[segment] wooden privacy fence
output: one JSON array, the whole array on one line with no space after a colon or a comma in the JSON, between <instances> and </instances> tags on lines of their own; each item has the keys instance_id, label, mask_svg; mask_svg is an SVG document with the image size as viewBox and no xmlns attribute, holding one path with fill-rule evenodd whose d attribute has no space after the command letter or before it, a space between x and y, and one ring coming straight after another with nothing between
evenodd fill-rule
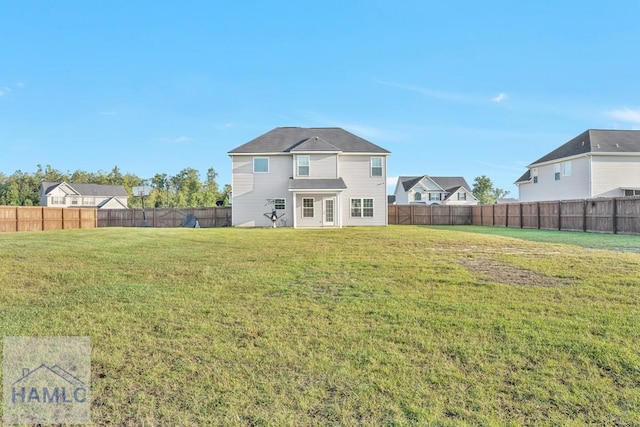
<instances>
[{"instance_id":1,"label":"wooden privacy fence","mask_svg":"<svg viewBox=\"0 0 640 427\"><path fill-rule=\"evenodd\" d=\"M471 225L472 206L438 205L388 205L388 223L393 224L416 225Z\"/></svg>"},{"instance_id":2,"label":"wooden privacy fence","mask_svg":"<svg viewBox=\"0 0 640 427\"><path fill-rule=\"evenodd\" d=\"M139 227L145 220L148 227L179 227L183 226L183 222L188 215L192 215L197 219L199 226L205 228L214 227L231 226L231 206L223 207L183 208L141 209L102 209L97 211L97 219L98 227Z\"/></svg>"},{"instance_id":3,"label":"wooden privacy fence","mask_svg":"<svg viewBox=\"0 0 640 427\"><path fill-rule=\"evenodd\" d=\"M640 198L599 198L597 199L521 203L514 204L478 205L472 207L472 225L480 225L525 228L622 234L640 234Z\"/></svg>"},{"instance_id":4,"label":"wooden privacy fence","mask_svg":"<svg viewBox=\"0 0 640 427\"><path fill-rule=\"evenodd\" d=\"M388 205L388 224L423 225L474 225L519 228L625 234L640 234L640 198L603 198L580 200L556 201L464 206L420 205Z\"/></svg>"},{"instance_id":5,"label":"wooden privacy fence","mask_svg":"<svg viewBox=\"0 0 640 427\"><path fill-rule=\"evenodd\" d=\"M31 231L53 230L62 229L95 228L97 225L96 209L86 208L63 208L41 207L28 207L0 206L0 232Z\"/></svg>"}]
</instances>

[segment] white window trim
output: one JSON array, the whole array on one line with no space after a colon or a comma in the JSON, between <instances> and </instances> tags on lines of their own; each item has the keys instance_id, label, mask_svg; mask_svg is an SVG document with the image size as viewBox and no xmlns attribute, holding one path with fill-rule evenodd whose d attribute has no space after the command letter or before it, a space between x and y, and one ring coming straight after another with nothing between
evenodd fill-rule
<instances>
[{"instance_id":1,"label":"white window trim","mask_svg":"<svg viewBox=\"0 0 640 427\"><path fill-rule=\"evenodd\" d=\"M356 197L350 198L349 207L349 214L350 218L375 218L375 205L373 197L363 197L361 198ZM366 209L371 209L373 215L369 216L365 216L364 213L365 206L364 205L364 200L371 200L372 204L371 208L367 207ZM360 200L360 208L359 206L360 215L353 215L353 200Z\"/></svg>"},{"instance_id":2,"label":"white window trim","mask_svg":"<svg viewBox=\"0 0 640 427\"><path fill-rule=\"evenodd\" d=\"M308 177L310 176L311 169L310 164L310 156L308 155L300 155L296 156L296 174L297 176ZM307 163L306 167L308 168L308 173L305 175L300 174L300 166L301 166L299 161L302 157L307 159ZM304 166L306 165L301 165Z\"/></svg>"},{"instance_id":3,"label":"white window trim","mask_svg":"<svg viewBox=\"0 0 640 427\"><path fill-rule=\"evenodd\" d=\"M270 161L269 157L259 156L255 156L257 157L253 157L252 167L253 173L269 173L270 167ZM266 159L267 161L267 170L265 171L256 171L256 160L259 159Z\"/></svg>"},{"instance_id":4,"label":"white window trim","mask_svg":"<svg viewBox=\"0 0 640 427\"><path fill-rule=\"evenodd\" d=\"M280 210L286 210L286 198L281 198L281 197L279 198L273 198L273 209ZM284 207L280 209L281 208L277 208L278 203L276 201L278 200L282 200L283 202Z\"/></svg>"},{"instance_id":5,"label":"white window trim","mask_svg":"<svg viewBox=\"0 0 640 427\"><path fill-rule=\"evenodd\" d=\"M308 197L304 197L303 199L302 197L302 204L301 209L302 207L301 217L304 219L314 218L315 216L315 199L311 197L307 198ZM305 200L311 200L312 202L312 206L310 207L305 207ZM311 209L312 216L305 216L305 209Z\"/></svg>"},{"instance_id":6,"label":"white window trim","mask_svg":"<svg viewBox=\"0 0 640 427\"><path fill-rule=\"evenodd\" d=\"M562 166L562 175L565 176L571 176L572 172L572 168L571 161L567 161L569 162L564 162ZM567 170L568 168L568 172Z\"/></svg>"},{"instance_id":7,"label":"white window trim","mask_svg":"<svg viewBox=\"0 0 640 427\"><path fill-rule=\"evenodd\" d=\"M376 178L383 177L384 174L383 157L378 156L374 156L370 158L370 176ZM380 169L380 175L374 175L373 173L374 167ZM374 166L373 161L374 163L374 159L380 159L380 166Z\"/></svg>"}]
</instances>

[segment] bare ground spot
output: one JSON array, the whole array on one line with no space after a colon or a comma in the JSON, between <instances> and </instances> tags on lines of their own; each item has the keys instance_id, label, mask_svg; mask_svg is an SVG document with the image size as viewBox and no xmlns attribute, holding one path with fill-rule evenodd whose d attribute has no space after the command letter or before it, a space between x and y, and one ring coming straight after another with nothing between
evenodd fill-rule
<instances>
[{"instance_id":1,"label":"bare ground spot","mask_svg":"<svg viewBox=\"0 0 640 427\"><path fill-rule=\"evenodd\" d=\"M484 283L498 283L537 286L550 286L567 285L571 283L571 279L564 279L546 276L523 268L518 267L494 260L482 258L469 258L460 258L458 263L469 271L480 276L480 281Z\"/></svg>"}]
</instances>

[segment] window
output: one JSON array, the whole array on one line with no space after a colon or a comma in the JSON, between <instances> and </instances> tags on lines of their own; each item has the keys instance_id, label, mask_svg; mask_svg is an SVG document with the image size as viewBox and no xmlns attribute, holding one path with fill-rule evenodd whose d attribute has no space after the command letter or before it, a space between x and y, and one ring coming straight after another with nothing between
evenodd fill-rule
<instances>
[{"instance_id":1,"label":"window","mask_svg":"<svg viewBox=\"0 0 640 427\"><path fill-rule=\"evenodd\" d=\"M531 174L532 172L533 182L534 183L538 183L538 170L537 168L533 168Z\"/></svg>"},{"instance_id":2,"label":"window","mask_svg":"<svg viewBox=\"0 0 640 427\"><path fill-rule=\"evenodd\" d=\"M372 217L374 216L373 205L373 199L369 198L365 199L363 199L363 213L362 211L363 217Z\"/></svg>"},{"instance_id":3,"label":"window","mask_svg":"<svg viewBox=\"0 0 640 427\"><path fill-rule=\"evenodd\" d=\"M554 167L554 176L555 180L560 180L560 164L555 164Z\"/></svg>"},{"instance_id":4,"label":"window","mask_svg":"<svg viewBox=\"0 0 640 427\"><path fill-rule=\"evenodd\" d=\"M269 171L269 158L267 157L254 157L253 160L253 172L256 173L268 173Z\"/></svg>"},{"instance_id":5,"label":"window","mask_svg":"<svg viewBox=\"0 0 640 427\"><path fill-rule=\"evenodd\" d=\"M625 197L629 197L640 196L640 190L626 189L625 192Z\"/></svg>"},{"instance_id":6,"label":"window","mask_svg":"<svg viewBox=\"0 0 640 427\"><path fill-rule=\"evenodd\" d=\"M373 202L373 198L365 198L363 199L351 199L351 217L374 217Z\"/></svg>"},{"instance_id":7,"label":"window","mask_svg":"<svg viewBox=\"0 0 640 427\"><path fill-rule=\"evenodd\" d=\"M466 192L459 192L458 195L458 200L467 200L466 194L467 196Z\"/></svg>"},{"instance_id":8,"label":"window","mask_svg":"<svg viewBox=\"0 0 640 427\"><path fill-rule=\"evenodd\" d=\"M54 195L51 199L51 203L54 204L65 204L65 197L55 196Z\"/></svg>"},{"instance_id":9,"label":"window","mask_svg":"<svg viewBox=\"0 0 640 427\"><path fill-rule=\"evenodd\" d=\"M79 199L77 196L71 196L71 205L78 205Z\"/></svg>"},{"instance_id":10,"label":"window","mask_svg":"<svg viewBox=\"0 0 640 427\"><path fill-rule=\"evenodd\" d=\"M309 163L310 159L309 156L297 156L297 175L300 176L309 176Z\"/></svg>"},{"instance_id":11,"label":"window","mask_svg":"<svg viewBox=\"0 0 640 427\"><path fill-rule=\"evenodd\" d=\"M314 216L314 199L312 198L303 198L303 202L302 217L305 218L313 218Z\"/></svg>"},{"instance_id":12,"label":"window","mask_svg":"<svg viewBox=\"0 0 640 427\"><path fill-rule=\"evenodd\" d=\"M442 200L441 195L441 193L429 193L429 200L432 201L437 201Z\"/></svg>"},{"instance_id":13,"label":"window","mask_svg":"<svg viewBox=\"0 0 640 427\"><path fill-rule=\"evenodd\" d=\"M374 177L382 177L383 170L382 165L382 157L372 157L371 160L371 176Z\"/></svg>"},{"instance_id":14,"label":"window","mask_svg":"<svg viewBox=\"0 0 640 427\"><path fill-rule=\"evenodd\" d=\"M414 195L414 201L421 201L422 199L422 194L419 192L415 192Z\"/></svg>"},{"instance_id":15,"label":"window","mask_svg":"<svg viewBox=\"0 0 640 427\"><path fill-rule=\"evenodd\" d=\"M286 199L282 198L278 198L274 199L274 209L279 210L285 210L286 206Z\"/></svg>"},{"instance_id":16,"label":"window","mask_svg":"<svg viewBox=\"0 0 640 427\"><path fill-rule=\"evenodd\" d=\"M83 197L83 203L81 203L85 206L94 206L95 204L95 198L93 197Z\"/></svg>"},{"instance_id":17,"label":"window","mask_svg":"<svg viewBox=\"0 0 640 427\"><path fill-rule=\"evenodd\" d=\"M564 163L563 164L563 176L569 176L573 173L572 172L571 162L566 162Z\"/></svg>"}]
</instances>

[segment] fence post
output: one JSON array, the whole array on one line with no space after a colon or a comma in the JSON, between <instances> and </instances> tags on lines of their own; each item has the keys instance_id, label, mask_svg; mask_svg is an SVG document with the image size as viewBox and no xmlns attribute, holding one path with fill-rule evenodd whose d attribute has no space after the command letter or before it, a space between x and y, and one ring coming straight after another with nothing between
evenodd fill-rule
<instances>
[{"instance_id":1,"label":"fence post","mask_svg":"<svg viewBox=\"0 0 640 427\"><path fill-rule=\"evenodd\" d=\"M561 223L562 219L561 210L561 201L558 201L558 230L560 231L562 230Z\"/></svg>"},{"instance_id":2,"label":"fence post","mask_svg":"<svg viewBox=\"0 0 640 427\"><path fill-rule=\"evenodd\" d=\"M612 217L613 234L617 234L618 229L617 224L617 199L613 197L613 206L612 211L613 219Z\"/></svg>"},{"instance_id":3,"label":"fence post","mask_svg":"<svg viewBox=\"0 0 640 427\"><path fill-rule=\"evenodd\" d=\"M537 229L539 229L541 228L540 219L540 202L538 202L536 203L537 209Z\"/></svg>"},{"instance_id":4,"label":"fence post","mask_svg":"<svg viewBox=\"0 0 640 427\"><path fill-rule=\"evenodd\" d=\"M587 199L583 200L583 232L586 232L587 230Z\"/></svg>"}]
</instances>

